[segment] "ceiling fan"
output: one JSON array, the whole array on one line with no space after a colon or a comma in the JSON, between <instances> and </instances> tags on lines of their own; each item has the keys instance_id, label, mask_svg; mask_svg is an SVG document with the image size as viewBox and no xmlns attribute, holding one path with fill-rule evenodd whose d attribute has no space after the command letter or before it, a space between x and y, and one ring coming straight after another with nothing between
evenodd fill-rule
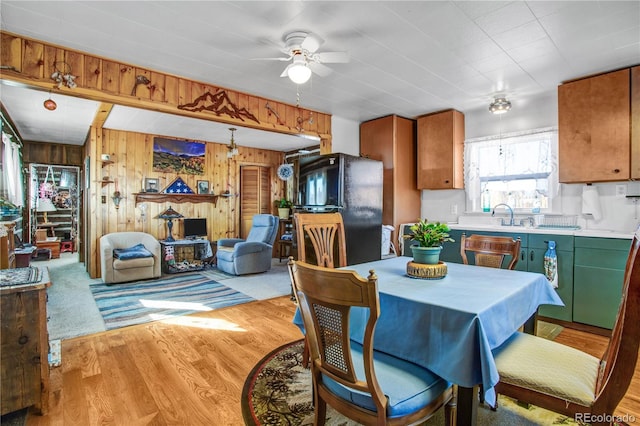
<instances>
[{"instance_id":1,"label":"ceiling fan","mask_svg":"<svg viewBox=\"0 0 640 426\"><path fill-rule=\"evenodd\" d=\"M315 34L302 31L297 31L286 34L283 38L285 45L279 50L288 55L287 57L267 58L256 58L264 60L293 61L282 72L281 77L289 77L295 84L302 84L309 80L312 72L318 75L323 76L330 74L332 70L324 64L327 63L345 63L349 61L349 56L347 52L316 52L325 41Z\"/></svg>"}]
</instances>

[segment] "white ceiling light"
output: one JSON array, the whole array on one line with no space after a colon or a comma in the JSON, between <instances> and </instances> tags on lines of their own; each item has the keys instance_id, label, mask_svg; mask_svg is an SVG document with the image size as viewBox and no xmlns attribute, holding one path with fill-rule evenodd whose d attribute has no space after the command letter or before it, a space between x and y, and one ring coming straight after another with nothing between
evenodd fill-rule
<instances>
[{"instance_id":1,"label":"white ceiling light","mask_svg":"<svg viewBox=\"0 0 640 426\"><path fill-rule=\"evenodd\" d=\"M496 97L489 107L489 111L493 114L501 114L505 113L511 109L511 102L504 97Z\"/></svg>"},{"instance_id":2,"label":"white ceiling light","mask_svg":"<svg viewBox=\"0 0 640 426\"><path fill-rule=\"evenodd\" d=\"M308 66L304 56L302 53L294 54L293 62L287 69L287 74L291 81L297 84L303 84L308 81L311 76L311 70Z\"/></svg>"}]
</instances>

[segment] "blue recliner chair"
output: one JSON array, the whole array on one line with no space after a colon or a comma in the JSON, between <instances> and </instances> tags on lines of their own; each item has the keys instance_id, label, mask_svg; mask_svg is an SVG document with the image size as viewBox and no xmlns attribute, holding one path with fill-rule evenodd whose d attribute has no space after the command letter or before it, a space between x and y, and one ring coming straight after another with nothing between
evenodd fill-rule
<instances>
[{"instance_id":1,"label":"blue recliner chair","mask_svg":"<svg viewBox=\"0 0 640 426\"><path fill-rule=\"evenodd\" d=\"M218 269L227 273L235 275L240 275L264 272L271 268L271 262L273 245L278 231L279 219L275 216L267 214L258 214L253 216L253 221L251 229L246 240L235 238L220 239L217 243L217 251L216 256Z\"/></svg>"}]
</instances>

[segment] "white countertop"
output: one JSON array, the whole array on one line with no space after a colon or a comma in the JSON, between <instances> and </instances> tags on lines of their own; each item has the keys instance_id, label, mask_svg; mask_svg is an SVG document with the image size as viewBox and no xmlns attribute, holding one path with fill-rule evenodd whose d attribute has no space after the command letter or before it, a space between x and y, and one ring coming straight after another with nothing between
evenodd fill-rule
<instances>
[{"instance_id":1,"label":"white countertop","mask_svg":"<svg viewBox=\"0 0 640 426\"><path fill-rule=\"evenodd\" d=\"M540 234L569 235L584 237L613 238L627 239L631 240L633 237L633 232L626 233L612 230L586 229L541 228L518 226L508 226L476 224L452 224L448 224L451 229L475 231L483 231L506 232L517 233Z\"/></svg>"}]
</instances>

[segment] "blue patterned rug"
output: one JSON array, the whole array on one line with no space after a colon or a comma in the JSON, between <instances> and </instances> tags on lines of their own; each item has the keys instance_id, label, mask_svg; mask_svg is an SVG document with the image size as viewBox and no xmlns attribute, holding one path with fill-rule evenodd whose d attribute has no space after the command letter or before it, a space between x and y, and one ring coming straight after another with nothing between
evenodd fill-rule
<instances>
[{"instance_id":1,"label":"blue patterned rug","mask_svg":"<svg viewBox=\"0 0 640 426\"><path fill-rule=\"evenodd\" d=\"M254 299L244 294L229 288L199 273L181 274L159 279L109 285L102 283L96 283L90 284L90 289L105 323L107 330L199 312L212 310L253 301Z\"/></svg>"}]
</instances>

